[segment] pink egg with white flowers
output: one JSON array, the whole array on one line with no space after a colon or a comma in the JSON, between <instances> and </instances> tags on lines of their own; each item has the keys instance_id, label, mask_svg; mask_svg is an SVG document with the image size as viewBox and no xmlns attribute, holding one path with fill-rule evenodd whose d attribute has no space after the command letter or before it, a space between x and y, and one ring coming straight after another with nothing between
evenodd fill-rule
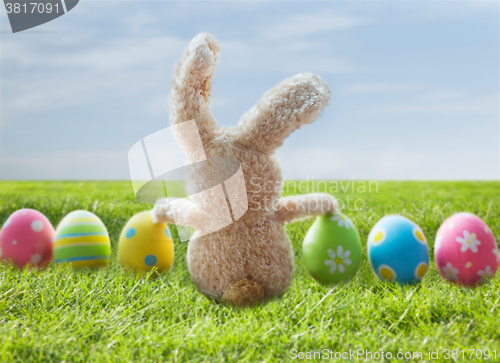
<instances>
[{"instance_id":1,"label":"pink egg with white flowers","mask_svg":"<svg viewBox=\"0 0 500 363\"><path fill-rule=\"evenodd\" d=\"M47 264L52 260L53 252L53 241L55 236L55 232L53 227L47 218L41 213L32 209L22 209L11 214L1 229L0 234L1 260L11 261L16 265L21 268L27 265L32 265L41 266Z\"/></svg>"},{"instance_id":2,"label":"pink egg with white flowers","mask_svg":"<svg viewBox=\"0 0 500 363\"><path fill-rule=\"evenodd\" d=\"M499 254L495 239L491 230L480 218L473 214L469 213L457 213L446 219L440 227L436 235L434 250L436 264L442 277L451 282L467 286L473 286L481 284L487 279L491 279L497 270L499 263Z\"/></svg>"}]
</instances>

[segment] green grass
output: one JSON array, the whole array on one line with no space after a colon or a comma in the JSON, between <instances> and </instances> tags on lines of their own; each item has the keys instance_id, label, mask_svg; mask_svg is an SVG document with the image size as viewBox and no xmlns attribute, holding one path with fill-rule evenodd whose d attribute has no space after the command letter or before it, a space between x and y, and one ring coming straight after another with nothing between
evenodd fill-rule
<instances>
[{"instance_id":1,"label":"green grass","mask_svg":"<svg viewBox=\"0 0 500 363\"><path fill-rule=\"evenodd\" d=\"M303 352L325 349L341 352L358 349L374 352L423 352L423 361L430 361L427 352L439 350L439 359L431 361L446 361L444 349L497 349L497 359L492 358L481 361L500 361L500 277L496 276L482 288L469 289L453 286L440 278L434 264L420 286L401 286L380 283L372 273L366 257L366 238L373 224L385 214L400 213L417 222L425 232L431 248L438 228L442 221L454 212L469 211L484 219L496 236L500 236L500 185L496 182L381 182L368 193L359 189L335 190L335 183L309 183L302 185L301 192L330 190L342 201L362 199L366 205L362 211L344 210L358 228L363 244L363 261L361 269L353 281L345 285L333 287L320 286L304 272L300 257L300 245L313 220L295 222L286 226L295 251L296 270L293 282L283 298L252 309L241 310L209 301L191 283L186 263L187 243L179 243L174 226L175 248L174 268L157 280L142 279L122 271L116 258L117 240L122 227L132 215L151 207L136 202L129 182L0 182L0 223L16 210L24 207L38 209L55 225L68 213L76 209L85 209L96 213L107 226L111 237L113 253L111 267L95 271L74 271L66 266L53 265L47 270L20 270L7 266L0 266L0 362L65 362L256 361L284 361L290 359L292 349ZM285 195L300 191L290 181L285 187Z\"/></svg>"}]
</instances>

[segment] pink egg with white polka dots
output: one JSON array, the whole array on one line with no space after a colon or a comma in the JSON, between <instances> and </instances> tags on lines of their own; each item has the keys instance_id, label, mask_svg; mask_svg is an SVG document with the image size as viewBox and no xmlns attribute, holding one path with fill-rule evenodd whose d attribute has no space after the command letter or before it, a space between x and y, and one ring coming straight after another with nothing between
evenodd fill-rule
<instances>
[{"instance_id":1,"label":"pink egg with white polka dots","mask_svg":"<svg viewBox=\"0 0 500 363\"><path fill-rule=\"evenodd\" d=\"M491 279L497 270L499 263L499 254L495 239L491 230L480 218L473 214L469 213L458 213L453 215L443 222L437 233L434 247L435 261L441 276L451 282L467 286L473 286L481 284L487 279Z\"/></svg>"},{"instance_id":2,"label":"pink egg with white polka dots","mask_svg":"<svg viewBox=\"0 0 500 363\"><path fill-rule=\"evenodd\" d=\"M16 265L21 268L29 264L40 266L46 264L52 260L53 250L53 242L55 234L54 228L46 217L41 213L35 210L29 209L22 209L11 214L1 229L0 234L1 260L11 260Z\"/></svg>"}]
</instances>

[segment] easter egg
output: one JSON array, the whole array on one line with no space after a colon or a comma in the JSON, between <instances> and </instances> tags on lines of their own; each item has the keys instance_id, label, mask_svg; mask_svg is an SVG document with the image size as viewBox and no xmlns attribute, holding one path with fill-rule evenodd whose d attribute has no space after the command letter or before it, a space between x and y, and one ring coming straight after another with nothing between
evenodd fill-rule
<instances>
[{"instance_id":1,"label":"easter egg","mask_svg":"<svg viewBox=\"0 0 500 363\"><path fill-rule=\"evenodd\" d=\"M23 267L30 264L40 266L48 264L52 259L53 248L54 230L48 219L41 213L32 209L21 209L10 215L4 224L0 234L1 260L9 260L19 267Z\"/></svg>"},{"instance_id":2,"label":"easter egg","mask_svg":"<svg viewBox=\"0 0 500 363\"><path fill-rule=\"evenodd\" d=\"M493 277L499 265L499 255L497 246L492 231L480 218L473 214L469 213L458 213L453 215L444 221L437 232L434 247L435 259L440 275L448 281L466 286L473 286L481 283Z\"/></svg>"},{"instance_id":3,"label":"easter egg","mask_svg":"<svg viewBox=\"0 0 500 363\"><path fill-rule=\"evenodd\" d=\"M169 271L172 265L174 254L174 246L170 231L166 224L162 223L153 223L151 215L149 211L144 211L132 217L126 224L122 231L119 239L118 256L121 266L125 268L129 268L138 273L144 274L156 267L156 272L165 272Z\"/></svg>"},{"instance_id":4,"label":"easter egg","mask_svg":"<svg viewBox=\"0 0 500 363\"><path fill-rule=\"evenodd\" d=\"M410 284L420 282L429 268L429 252L426 238L422 230L417 224L405 217L398 215L388 215L379 220L372 229L368 237L368 253L369 261L373 271L377 277L383 281L396 282L403 284Z\"/></svg>"},{"instance_id":5,"label":"easter egg","mask_svg":"<svg viewBox=\"0 0 500 363\"><path fill-rule=\"evenodd\" d=\"M81 210L77 210L70 213L63 218L56 229L56 236L54 244L54 259L56 263L61 263L66 262L71 263L73 268L90 268L105 267L109 265L110 253L111 253L109 236L106 228L102 221L94 214L90 212Z\"/></svg>"},{"instance_id":6,"label":"easter egg","mask_svg":"<svg viewBox=\"0 0 500 363\"><path fill-rule=\"evenodd\" d=\"M335 284L345 282L352 278L359 269L361 261L361 245L358 233L351 221L345 216L338 212L332 215L324 215L317 218L307 233L304 240L302 248L302 256L303 264L307 272L316 280L322 284Z\"/></svg>"}]
</instances>

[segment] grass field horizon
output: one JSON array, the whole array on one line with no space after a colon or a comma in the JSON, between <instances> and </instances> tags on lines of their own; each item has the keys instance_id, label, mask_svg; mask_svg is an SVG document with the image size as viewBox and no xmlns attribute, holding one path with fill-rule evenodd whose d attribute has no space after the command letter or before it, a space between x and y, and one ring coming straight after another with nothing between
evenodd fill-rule
<instances>
[{"instance_id":1,"label":"grass field horizon","mask_svg":"<svg viewBox=\"0 0 500 363\"><path fill-rule=\"evenodd\" d=\"M391 352L394 361L443 362L500 361L500 274L481 287L473 289L454 286L440 278L434 262L433 245L436 232L442 222L453 213L464 211L476 214L488 224L496 238L500 237L500 183L495 181L378 181L376 192L337 189L332 194L341 201L364 200L363 210L345 208L341 211L350 218L360 234L363 251L362 265L354 279L347 284L335 286L320 286L304 271L300 256L302 241L314 219L297 221L284 226L293 245L296 265L293 281L284 296L257 307L243 310L212 302L199 293L191 282L186 262L187 244L179 241L175 226L170 226L176 244L173 270L154 281L123 272L117 258L117 241L122 228L134 214L152 208L136 201L130 181L0 181L0 223L4 223L10 214L21 208L33 208L43 213L55 227L64 216L73 210L82 209L95 213L106 224L111 240L112 251L110 267L98 270L73 270L66 265L52 265L46 270L20 270L11 266L0 266L0 337L3 343L0 348L0 362L148 362L289 361L300 352L312 352L326 349L338 352L361 349L371 352ZM431 262L429 271L420 285L404 286L382 283L373 275L367 257L366 242L369 231L378 220L388 214L401 214L419 224L428 240ZM337 181L307 181L299 191L293 183L301 181L287 181L282 195L310 192L330 192ZM469 358L469 349L490 350L491 358ZM397 352L422 352L422 358L395 359ZM460 349L460 357L447 359L445 349ZM360 361L349 357L330 361ZM429 358L429 351L438 353L438 359ZM365 361L390 361L380 358ZM462 349L466 350L466 358L462 358Z\"/></svg>"}]
</instances>

